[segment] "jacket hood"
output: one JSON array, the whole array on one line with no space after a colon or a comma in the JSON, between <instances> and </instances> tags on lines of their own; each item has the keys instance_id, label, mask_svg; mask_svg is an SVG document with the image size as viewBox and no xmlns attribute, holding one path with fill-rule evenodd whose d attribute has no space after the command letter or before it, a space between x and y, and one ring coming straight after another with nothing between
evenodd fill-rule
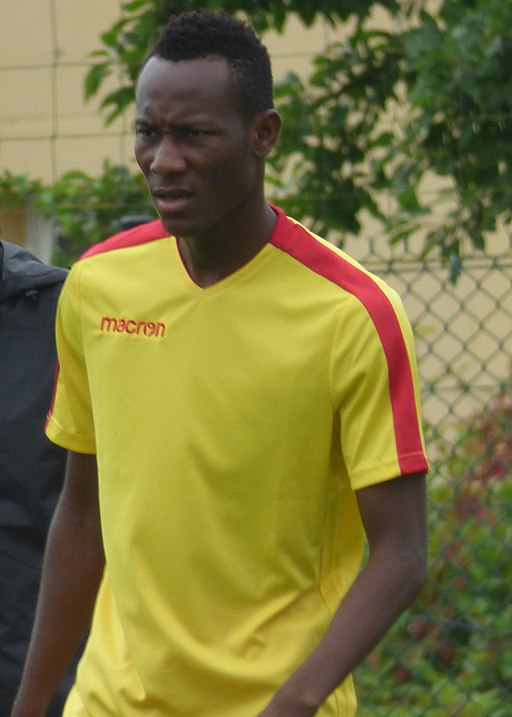
<instances>
[{"instance_id":1,"label":"jacket hood","mask_svg":"<svg viewBox=\"0 0 512 717\"><path fill-rule=\"evenodd\" d=\"M66 277L68 270L60 267L46 265L25 249L17 245L4 241L0 241L0 302L18 294L23 294L37 296L37 290L42 287L55 284L62 283Z\"/></svg>"}]
</instances>

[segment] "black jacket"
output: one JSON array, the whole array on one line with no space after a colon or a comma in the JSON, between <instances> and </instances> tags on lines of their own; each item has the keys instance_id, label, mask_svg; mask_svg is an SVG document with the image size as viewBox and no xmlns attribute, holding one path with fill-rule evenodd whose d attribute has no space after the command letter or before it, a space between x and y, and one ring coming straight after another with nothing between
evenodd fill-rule
<instances>
[{"instance_id":1,"label":"black jacket","mask_svg":"<svg viewBox=\"0 0 512 717\"><path fill-rule=\"evenodd\" d=\"M56 357L54 334L55 308L62 285L67 273L65 269L45 265L21 247L5 242L0 242L0 263L1 269L0 292L0 527L17 529L22 532L27 543L27 551L31 546L39 556L55 504L55 498L62 484L64 452L49 441L44 434L44 421L50 405L55 373Z\"/></svg>"},{"instance_id":2,"label":"black jacket","mask_svg":"<svg viewBox=\"0 0 512 717\"><path fill-rule=\"evenodd\" d=\"M57 267L47 266L21 247L2 241L0 247L0 716L8 715L19 681L31 630L39 582L43 551L49 525L63 481L66 452L49 441L44 434L44 422L51 402L56 362L54 327L56 304L67 270ZM60 706L55 706L52 715L60 715Z\"/></svg>"}]
</instances>

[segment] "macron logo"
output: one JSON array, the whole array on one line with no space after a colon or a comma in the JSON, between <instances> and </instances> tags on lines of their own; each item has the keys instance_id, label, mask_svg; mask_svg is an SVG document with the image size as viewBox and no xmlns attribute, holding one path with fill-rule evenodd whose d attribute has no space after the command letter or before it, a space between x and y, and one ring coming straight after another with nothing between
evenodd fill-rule
<instances>
[{"instance_id":1,"label":"macron logo","mask_svg":"<svg viewBox=\"0 0 512 717\"><path fill-rule=\"evenodd\" d=\"M122 333L132 335L143 336L149 338L157 338L165 336L166 326L163 322L141 321L129 320L121 318L107 317L101 317L100 331L104 333Z\"/></svg>"}]
</instances>

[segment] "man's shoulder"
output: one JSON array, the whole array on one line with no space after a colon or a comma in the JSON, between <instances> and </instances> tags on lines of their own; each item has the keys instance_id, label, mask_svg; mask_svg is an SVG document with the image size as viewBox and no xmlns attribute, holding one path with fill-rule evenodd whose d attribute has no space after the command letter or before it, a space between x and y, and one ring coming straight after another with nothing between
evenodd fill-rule
<instances>
[{"instance_id":1,"label":"man's shoulder","mask_svg":"<svg viewBox=\"0 0 512 717\"><path fill-rule=\"evenodd\" d=\"M360 300L370 300L374 297L379 297L383 294L388 296L393 293L385 281L368 270L357 260L335 245L319 236L298 221L281 213L278 224L271 241L274 246L283 251L297 262L315 275L320 277L334 288L353 295Z\"/></svg>"},{"instance_id":2,"label":"man's shoulder","mask_svg":"<svg viewBox=\"0 0 512 717\"><path fill-rule=\"evenodd\" d=\"M118 233L97 244L94 245L81 255L80 261L102 254L114 251L142 245L168 236L168 235L160 219L136 226Z\"/></svg>"},{"instance_id":3,"label":"man's shoulder","mask_svg":"<svg viewBox=\"0 0 512 717\"><path fill-rule=\"evenodd\" d=\"M299 222L289 217L283 217L271 243L288 255L293 265L300 267L301 284L312 288L311 294L317 302L321 295L329 305L339 309L338 317L350 315L353 324L359 326L361 331L376 330L378 335L389 342L396 338L401 342L400 336L405 332L409 335L409 323L400 296L388 283L367 269L347 253L310 231Z\"/></svg>"}]
</instances>

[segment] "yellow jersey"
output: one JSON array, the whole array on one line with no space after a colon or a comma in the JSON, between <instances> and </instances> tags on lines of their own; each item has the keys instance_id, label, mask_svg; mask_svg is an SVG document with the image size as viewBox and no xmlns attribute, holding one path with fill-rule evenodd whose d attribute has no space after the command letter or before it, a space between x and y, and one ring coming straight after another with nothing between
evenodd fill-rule
<instances>
[{"instance_id":1,"label":"yellow jersey","mask_svg":"<svg viewBox=\"0 0 512 717\"><path fill-rule=\"evenodd\" d=\"M106 565L87 644L64 717L249 717L257 714L321 639L360 566L364 536L354 491L366 486L427 469L420 424L418 385L411 330L398 296L389 287L342 252L275 208L279 218L269 242L244 267L212 286L200 289L187 273L174 238L167 236L159 220L123 233L93 248L72 268L59 302L57 333L60 369L47 426L48 437L71 450L97 454L100 502ZM322 717L352 717L356 702L350 677L330 697L318 713Z\"/></svg>"}]
</instances>

